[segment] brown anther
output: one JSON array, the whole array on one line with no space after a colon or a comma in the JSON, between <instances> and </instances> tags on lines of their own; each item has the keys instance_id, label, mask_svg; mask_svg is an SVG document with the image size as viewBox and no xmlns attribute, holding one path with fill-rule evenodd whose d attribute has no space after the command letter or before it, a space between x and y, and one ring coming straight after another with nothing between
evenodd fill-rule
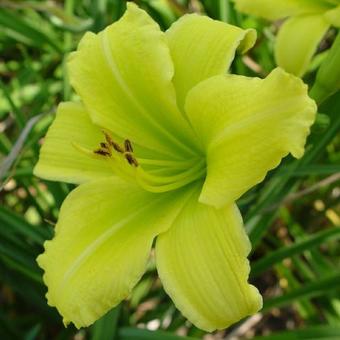
<instances>
[{"instance_id":1,"label":"brown anther","mask_svg":"<svg viewBox=\"0 0 340 340\"><path fill-rule=\"evenodd\" d=\"M106 156L110 156L110 153L108 151L101 149L96 149L98 150L94 150L94 153L99 155Z\"/></svg>"},{"instance_id":2,"label":"brown anther","mask_svg":"<svg viewBox=\"0 0 340 340\"><path fill-rule=\"evenodd\" d=\"M129 153L125 153L125 157L129 164L134 166L137 167L138 165L138 163L136 159Z\"/></svg>"},{"instance_id":3,"label":"brown anther","mask_svg":"<svg viewBox=\"0 0 340 340\"><path fill-rule=\"evenodd\" d=\"M106 131L102 130L103 133L108 144L111 145L112 145L113 141L111 137Z\"/></svg>"},{"instance_id":4,"label":"brown anther","mask_svg":"<svg viewBox=\"0 0 340 340\"><path fill-rule=\"evenodd\" d=\"M111 149L109 144L104 142L101 142L100 144L101 148L100 150L104 151L106 153L110 156L112 155Z\"/></svg>"},{"instance_id":5,"label":"brown anther","mask_svg":"<svg viewBox=\"0 0 340 340\"><path fill-rule=\"evenodd\" d=\"M133 150L131 142L127 139L124 141L124 144L125 152L133 152Z\"/></svg>"},{"instance_id":6,"label":"brown anther","mask_svg":"<svg viewBox=\"0 0 340 340\"><path fill-rule=\"evenodd\" d=\"M120 153L124 153L124 151L122 147L118 144L112 141L112 145L111 143L112 146L116 151Z\"/></svg>"},{"instance_id":7,"label":"brown anther","mask_svg":"<svg viewBox=\"0 0 340 340\"><path fill-rule=\"evenodd\" d=\"M103 133L105 137L107 143L106 144L106 145L111 146L115 149L114 150L120 153L124 153L124 149L117 143L113 141L110 135L104 130L102 130ZM101 146L103 147L102 143ZM108 147L105 148L109 149Z\"/></svg>"}]
</instances>

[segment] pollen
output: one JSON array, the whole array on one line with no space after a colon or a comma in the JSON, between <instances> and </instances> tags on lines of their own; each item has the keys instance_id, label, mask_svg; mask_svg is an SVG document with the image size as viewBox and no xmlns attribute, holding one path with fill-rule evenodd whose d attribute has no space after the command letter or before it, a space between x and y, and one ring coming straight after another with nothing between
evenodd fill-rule
<instances>
[{"instance_id":1,"label":"pollen","mask_svg":"<svg viewBox=\"0 0 340 340\"><path fill-rule=\"evenodd\" d=\"M110 158L111 157L113 157L114 153L122 154L128 163L129 164L136 167L138 166L138 162L136 158L134 157L133 153L133 149L131 141L127 139L123 141L125 142L121 145L113 140L109 133L106 131L102 130L103 135L104 133L105 140L104 142L100 142L99 144L99 148L94 150L93 152L98 155Z\"/></svg>"},{"instance_id":2,"label":"pollen","mask_svg":"<svg viewBox=\"0 0 340 340\"><path fill-rule=\"evenodd\" d=\"M126 151L125 156L125 157L129 164L134 166L136 167L138 166L138 162L137 161L133 156L131 153L127 153Z\"/></svg>"},{"instance_id":3,"label":"pollen","mask_svg":"<svg viewBox=\"0 0 340 340\"><path fill-rule=\"evenodd\" d=\"M130 141L127 139L124 141L124 148L126 152L128 152L132 153L133 151L132 145Z\"/></svg>"}]
</instances>

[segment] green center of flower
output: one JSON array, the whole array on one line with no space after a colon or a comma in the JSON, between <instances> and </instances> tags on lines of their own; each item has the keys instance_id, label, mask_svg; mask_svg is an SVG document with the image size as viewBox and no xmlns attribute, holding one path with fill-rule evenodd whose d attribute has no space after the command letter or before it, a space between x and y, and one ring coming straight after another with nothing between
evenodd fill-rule
<instances>
[{"instance_id":1,"label":"green center of flower","mask_svg":"<svg viewBox=\"0 0 340 340\"><path fill-rule=\"evenodd\" d=\"M99 148L94 149L89 155L103 158L109 162L115 174L129 181L135 181L147 191L158 193L174 190L200 179L204 178L206 174L206 165L205 158L198 155L189 159L176 160L166 159L144 158L138 158L135 156L132 144L130 140L126 139L120 144L113 140L109 132L103 130L104 141L99 144ZM84 150L82 147L76 146L79 150L84 151L89 154L88 150Z\"/></svg>"}]
</instances>

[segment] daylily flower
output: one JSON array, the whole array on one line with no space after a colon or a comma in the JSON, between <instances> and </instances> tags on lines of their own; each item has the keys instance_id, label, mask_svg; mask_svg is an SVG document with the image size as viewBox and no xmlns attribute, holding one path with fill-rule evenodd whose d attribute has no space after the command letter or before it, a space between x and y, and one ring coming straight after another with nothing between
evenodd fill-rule
<instances>
[{"instance_id":1,"label":"daylily flower","mask_svg":"<svg viewBox=\"0 0 340 340\"><path fill-rule=\"evenodd\" d=\"M125 15L99 34L87 33L82 40L77 51L71 55L68 63L71 82L83 102L79 103L68 102L60 104L56 117L47 134L35 172L40 177L80 184L64 201L56 227L54 239L45 243L45 253L38 258L39 265L45 270L44 280L48 288L48 303L57 308L66 324L72 322L78 327L89 325L127 297L144 273L152 245L155 239L156 266L165 289L181 312L198 327L210 331L223 328L260 309L263 302L258 290L247 282L249 271L248 255L251 248L235 200L251 187L263 179L267 171L277 166L282 158L289 153L296 157L302 157L305 141L316 112L315 103L307 95L307 89L301 80L277 68L264 80L224 74L238 49L243 53L255 43L255 31L237 28L199 15L184 15L164 34L149 16L135 5L129 3Z\"/></svg>"},{"instance_id":2,"label":"daylily flower","mask_svg":"<svg viewBox=\"0 0 340 340\"><path fill-rule=\"evenodd\" d=\"M278 33L275 45L275 55L277 64L286 70L298 76L302 76L307 70L310 62L317 49L318 46L325 34L331 26L340 27L340 0L242 0L234 0L236 4L236 9L242 12L264 18L270 20L275 20L289 17L283 24Z\"/></svg>"}]
</instances>

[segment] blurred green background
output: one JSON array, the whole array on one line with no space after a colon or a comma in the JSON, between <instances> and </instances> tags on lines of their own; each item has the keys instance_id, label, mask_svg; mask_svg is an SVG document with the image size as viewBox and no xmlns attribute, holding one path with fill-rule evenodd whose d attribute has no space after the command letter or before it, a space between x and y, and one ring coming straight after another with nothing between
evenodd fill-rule
<instances>
[{"instance_id":1,"label":"blurred green background","mask_svg":"<svg viewBox=\"0 0 340 340\"><path fill-rule=\"evenodd\" d=\"M95 340L118 339L175 339L179 337L213 339L340 339L340 126L340 92L334 95L321 105L318 118L309 138L305 156L298 161L287 157L278 169L270 172L265 181L246 194L238 203L243 213L247 231L253 244L251 280L260 290L264 297L264 308L260 313L235 325L228 330L207 334L188 323L176 309L161 287L152 258L147 272L134 290L129 300L114 309L88 329L77 330L71 326L65 329L56 310L47 306L44 295L46 290L42 282L42 273L35 261L45 239L51 238L60 205L73 186L39 179L32 175L32 169L38 158L39 148L47 129L53 120L55 107L60 101L72 99L74 94L69 84L65 64L68 53L75 49L80 38L88 30L97 32L120 17L125 9L125 0L12 1L0 0L0 322L0 339L90 339ZM262 77L275 67L272 50L278 25L237 13L229 0L140 0L135 2L145 9L165 30L180 16L188 12L196 12L243 27L255 27L258 31L258 41L254 49L246 56L236 58L232 66L232 73ZM324 58L336 35L336 30L331 30L322 44L318 54L304 80L309 84L313 83L316 70Z\"/></svg>"}]
</instances>

